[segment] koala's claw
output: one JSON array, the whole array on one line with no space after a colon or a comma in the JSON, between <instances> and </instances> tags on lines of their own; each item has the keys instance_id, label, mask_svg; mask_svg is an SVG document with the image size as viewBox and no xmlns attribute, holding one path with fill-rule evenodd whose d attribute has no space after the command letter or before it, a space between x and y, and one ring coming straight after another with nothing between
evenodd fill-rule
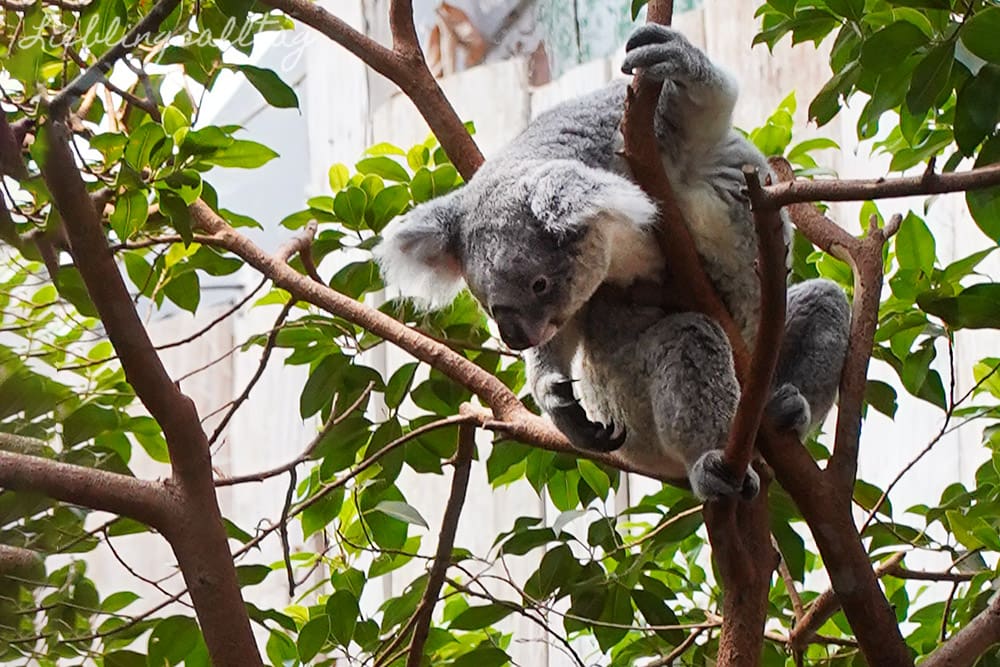
<instances>
[{"instance_id":1,"label":"koala's claw","mask_svg":"<svg viewBox=\"0 0 1000 667\"><path fill-rule=\"evenodd\" d=\"M627 436L626 428L616 426L613 420L609 420L606 425L596 422L592 422L594 429L594 433L586 447L588 449L603 452L608 452L616 450L623 445Z\"/></svg>"},{"instance_id":2,"label":"koala's claw","mask_svg":"<svg viewBox=\"0 0 1000 667\"><path fill-rule=\"evenodd\" d=\"M674 41L686 41L683 35L674 29L658 24L646 24L635 30L627 41L625 48L627 52L651 44L662 44Z\"/></svg>"},{"instance_id":3,"label":"koala's claw","mask_svg":"<svg viewBox=\"0 0 1000 667\"><path fill-rule=\"evenodd\" d=\"M556 426L570 441L577 448L591 451L608 452L616 450L624 444L627 436L626 429L617 427L611 419L607 424L591 421L587 416L582 406L574 399L572 403L563 404L547 412Z\"/></svg>"},{"instance_id":4,"label":"koala's claw","mask_svg":"<svg viewBox=\"0 0 1000 667\"><path fill-rule=\"evenodd\" d=\"M648 25L636 31L626 45L626 55L622 65L622 71L627 74L631 74L638 68L643 76L652 81L664 81L670 79L681 85L686 81L696 81L707 80L710 76L711 64L703 54L680 34L668 28L656 25Z\"/></svg>"},{"instance_id":5,"label":"koala's claw","mask_svg":"<svg viewBox=\"0 0 1000 667\"><path fill-rule=\"evenodd\" d=\"M690 470L689 477L692 489L697 496L703 500L712 500L730 496L740 496L747 501L756 496L760 488L759 476L752 466L748 468L743 480L737 480L735 476L724 459L723 450L710 450L702 455L695 463Z\"/></svg>"},{"instance_id":6,"label":"koala's claw","mask_svg":"<svg viewBox=\"0 0 1000 667\"><path fill-rule=\"evenodd\" d=\"M808 430L811 420L811 410L808 402L796 386L786 383L776 389L766 407L767 414L775 423L776 427L782 430L792 430L802 439Z\"/></svg>"}]
</instances>

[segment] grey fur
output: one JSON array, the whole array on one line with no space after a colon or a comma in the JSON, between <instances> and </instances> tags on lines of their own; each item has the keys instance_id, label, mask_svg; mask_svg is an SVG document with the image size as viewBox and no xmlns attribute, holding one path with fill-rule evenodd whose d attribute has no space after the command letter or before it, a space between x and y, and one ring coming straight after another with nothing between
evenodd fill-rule
<instances>
[{"instance_id":1,"label":"grey fur","mask_svg":"<svg viewBox=\"0 0 1000 667\"><path fill-rule=\"evenodd\" d=\"M672 313L632 301L626 288L638 281L660 281L664 263L653 234L655 206L630 179L627 166L618 154L625 85L618 81L597 92L559 106L539 117L501 153L487 162L464 188L420 207L388 226L376 251L388 283L432 305L446 303L464 282L497 322L502 337L510 347L525 350L534 399L576 447L604 451L620 448L624 457L647 464L678 480L687 478L697 496L754 495L760 483L752 469L744 480L733 479L720 457L740 395L727 339L718 324L696 313ZM624 68L664 82L654 126L665 165L709 275L750 345L756 335L760 287L755 271L756 236L744 192L743 164L767 171L766 159L730 125L737 85L679 33L656 25L638 29L629 42ZM811 281L790 289L788 327L769 413L782 425L803 432L816 424L832 405L847 343L848 316L845 297L838 287L826 281Z\"/></svg>"}]
</instances>

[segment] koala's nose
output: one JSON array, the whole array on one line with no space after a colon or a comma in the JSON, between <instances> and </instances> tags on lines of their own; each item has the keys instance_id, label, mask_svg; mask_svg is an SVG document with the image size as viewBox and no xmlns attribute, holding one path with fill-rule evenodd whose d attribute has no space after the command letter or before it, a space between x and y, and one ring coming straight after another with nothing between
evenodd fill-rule
<instances>
[{"instance_id":1,"label":"koala's nose","mask_svg":"<svg viewBox=\"0 0 1000 667\"><path fill-rule=\"evenodd\" d=\"M493 316L498 326L501 338L507 346L514 350L522 350L533 346L537 342L531 340L531 336L526 330L517 312L513 307L497 307L492 308Z\"/></svg>"}]
</instances>

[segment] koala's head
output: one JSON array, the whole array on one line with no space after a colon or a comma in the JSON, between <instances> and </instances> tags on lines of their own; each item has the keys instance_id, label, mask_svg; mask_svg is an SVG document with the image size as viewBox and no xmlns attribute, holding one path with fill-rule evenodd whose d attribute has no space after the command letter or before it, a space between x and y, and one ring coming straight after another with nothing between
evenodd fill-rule
<instances>
[{"instance_id":1,"label":"koala's head","mask_svg":"<svg viewBox=\"0 0 1000 667\"><path fill-rule=\"evenodd\" d=\"M585 304L606 277L612 259L615 231L623 227L647 227L655 220L656 208L635 184L622 177L568 159L523 165L515 175L501 165L486 165L464 188L414 208L411 212L387 226L375 253L388 284L434 308L452 301L464 282L497 323L503 341L513 349L524 349L546 343L570 317Z\"/></svg>"}]
</instances>

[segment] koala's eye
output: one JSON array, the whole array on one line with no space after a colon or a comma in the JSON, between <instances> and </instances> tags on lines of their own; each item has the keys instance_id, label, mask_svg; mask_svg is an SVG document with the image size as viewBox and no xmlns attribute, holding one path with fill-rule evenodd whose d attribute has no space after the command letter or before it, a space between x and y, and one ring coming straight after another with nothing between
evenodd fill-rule
<instances>
[{"instance_id":1,"label":"koala's eye","mask_svg":"<svg viewBox=\"0 0 1000 667\"><path fill-rule=\"evenodd\" d=\"M549 283L548 279L544 276L540 276L535 279L531 286L532 291L537 295L543 294L547 291L549 287Z\"/></svg>"}]
</instances>

